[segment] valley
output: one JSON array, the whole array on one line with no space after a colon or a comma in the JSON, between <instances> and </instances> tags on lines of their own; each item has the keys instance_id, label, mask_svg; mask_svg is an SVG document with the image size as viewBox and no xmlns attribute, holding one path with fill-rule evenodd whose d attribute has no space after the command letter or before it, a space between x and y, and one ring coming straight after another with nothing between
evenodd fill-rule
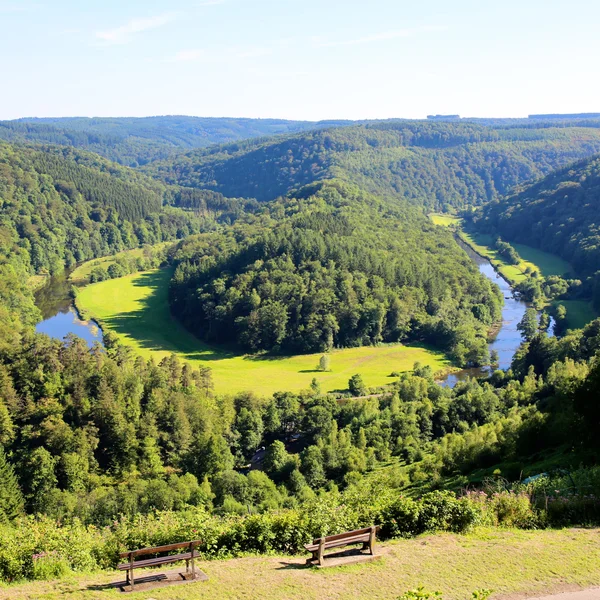
<instances>
[{"instance_id":1,"label":"valley","mask_svg":"<svg viewBox=\"0 0 600 600\"><path fill-rule=\"evenodd\" d=\"M114 548L151 546L181 538L199 538L204 559L240 558L248 553L298 555L309 538L380 523L382 538L393 547L396 538L449 535L495 535L499 530L534 536L543 546L555 543L530 531L598 524L598 468L594 465L599 326L591 307L597 293L591 246L581 243L572 257L559 245L552 249L523 235L499 238L505 219L516 218L510 193L513 188L537 206L547 191L527 188L527 179L550 173L547 186L566 189L552 169L596 150L598 127L567 124L378 122L323 127L200 149L165 149L153 132L137 148L149 161L128 169L129 136L96 155L85 140L106 144L99 131L88 130L78 143L44 146L36 136L68 135L30 123L14 130L31 139L0 144L0 193L4 204L0 235L0 576L5 581L59 578L114 568ZM510 589L533 589L521 576ZM581 202L592 213L589 185ZM580 222L580 233L591 240L595 233ZM105 159L116 151L123 165ZM576 564L567 572L578 581ZM588 543L579 537L576 553Z\"/></svg>"}]
</instances>

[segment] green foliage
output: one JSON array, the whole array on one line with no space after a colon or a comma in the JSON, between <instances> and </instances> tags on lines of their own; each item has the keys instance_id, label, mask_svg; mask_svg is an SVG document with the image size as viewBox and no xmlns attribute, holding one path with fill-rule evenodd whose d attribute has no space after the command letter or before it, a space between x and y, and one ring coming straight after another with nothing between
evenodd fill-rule
<instances>
[{"instance_id":1,"label":"green foliage","mask_svg":"<svg viewBox=\"0 0 600 600\"><path fill-rule=\"evenodd\" d=\"M1 444L0 445L0 524L6 524L22 514L24 510L24 502L22 493L12 466L7 459Z\"/></svg>"},{"instance_id":2,"label":"green foliage","mask_svg":"<svg viewBox=\"0 0 600 600\"><path fill-rule=\"evenodd\" d=\"M323 354L325 355L322 355L319 361L318 369L321 371L326 372L330 370L330 365L331 361L329 355Z\"/></svg>"},{"instance_id":3,"label":"green foliage","mask_svg":"<svg viewBox=\"0 0 600 600\"><path fill-rule=\"evenodd\" d=\"M169 289L172 311L196 335L211 343L237 343L247 350L296 353L325 352L333 348L412 340L433 343L452 352L460 364L485 364L487 359L486 327L500 315L501 297L489 281L480 274L456 244L449 232L440 233L426 218L410 208L391 209L375 198L346 185L331 182L305 197L285 199L265 210L261 221L240 225L227 234L200 236L182 244L175 258L178 265ZM278 224L269 228L268 215L278 215Z\"/></svg>"},{"instance_id":4,"label":"green foliage","mask_svg":"<svg viewBox=\"0 0 600 600\"><path fill-rule=\"evenodd\" d=\"M365 385L360 374L354 374L349 380L348 384L348 388L350 392L353 396L361 396L365 395L367 390Z\"/></svg>"},{"instance_id":5,"label":"green foliage","mask_svg":"<svg viewBox=\"0 0 600 600\"><path fill-rule=\"evenodd\" d=\"M486 125L469 122L436 122L385 121L301 133L293 136L244 142L185 153L145 166L147 171L170 183L216 191L230 197L252 197L266 202L312 182L336 178L357 184L367 191L389 198L403 198L432 210L478 204L497 199L512 188L600 150L600 133L594 123L589 122L590 127L553 127L543 124Z\"/></svg>"}]
</instances>

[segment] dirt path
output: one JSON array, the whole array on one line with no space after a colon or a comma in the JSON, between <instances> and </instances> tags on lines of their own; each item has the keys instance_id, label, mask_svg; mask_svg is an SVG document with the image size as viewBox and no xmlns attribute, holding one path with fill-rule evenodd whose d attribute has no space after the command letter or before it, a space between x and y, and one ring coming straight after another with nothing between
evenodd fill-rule
<instances>
[{"instance_id":1,"label":"dirt path","mask_svg":"<svg viewBox=\"0 0 600 600\"><path fill-rule=\"evenodd\" d=\"M568 592L552 595L538 597L530 600L600 600L600 587L595 587L585 590L572 592Z\"/></svg>"}]
</instances>

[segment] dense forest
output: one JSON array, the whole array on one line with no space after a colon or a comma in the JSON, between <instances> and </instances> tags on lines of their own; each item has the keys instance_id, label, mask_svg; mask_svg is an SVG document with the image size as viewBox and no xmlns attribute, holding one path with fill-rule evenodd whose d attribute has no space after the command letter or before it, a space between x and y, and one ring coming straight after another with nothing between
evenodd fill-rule
<instances>
[{"instance_id":1,"label":"dense forest","mask_svg":"<svg viewBox=\"0 0 600 600\"><path fill-rule=\"evenodd\" d=\"M337 178L351 182L377 195L405 199L430 209L475 205L496 199L514 186L538 177L578 159L600 151L600 128L592 126L550 126L542 122L539 127L491 127L469 122L426 122L392 121L308 132L269 140L256 140L182 153L164 161L157 161L144 167L147 172L169 183L218 191L227 196L243 196L269 200L314 181Z\"/></svg>"},{"instance_id":2,"label":"dense forest","mask_svg":"<svg viewBox=\"0 0 600 600\"><path fill-rule=\"evenodd\" d=\"M303 190L299 194L272 204L262 219L221 234L209 234L185 241L174 261L178 264L171 286L171 310L200 338L215 343L237 343L250 352L262 350L301 353L325 351L334 348L413 340L431 343L451 352L460 364L484 365L487 360L487 329L500 317L501 297L486 278L482 277L448 232L439 232L420 212L408 206L393 209L373 196L345 184L329 183Z\"/></svg>"}]
</instances>

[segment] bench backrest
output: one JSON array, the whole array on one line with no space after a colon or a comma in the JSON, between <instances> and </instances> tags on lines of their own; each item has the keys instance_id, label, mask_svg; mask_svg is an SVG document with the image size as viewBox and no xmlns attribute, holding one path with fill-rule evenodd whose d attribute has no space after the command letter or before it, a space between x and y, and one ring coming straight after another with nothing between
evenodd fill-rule
<instances>
[{"instance_id":1,"label":"bench backrest","mask_svg":"<svg viewBox=\"0 0 600 600\"><path fill-rule=\"evenodd\" d=\"M172 544L156 547L149 547L136 550L129 550L125 552L122 552L118 555L122 558L131 558L143 555L152 554L156 554L184 548L189 548L198 546L201 542L200 540L196 540L192 541L189 541Z\"/></svg>"},{"instance_id":2,"label":"bench backrest","mask_svg":"<svg viewBox=\"0 0 600 600\"><path fill-rule=\"evenodd\" d=\"M370 527L360 529L324 537L326 542L341 540L348 538L354 537L360 535L365 535L370 533L372 528ZM313 544L319 544L321 539L322 538L316 538L313 540ZM375 526L376 533L380 530L380 526Z\"/></svg>"}]
</instances>

